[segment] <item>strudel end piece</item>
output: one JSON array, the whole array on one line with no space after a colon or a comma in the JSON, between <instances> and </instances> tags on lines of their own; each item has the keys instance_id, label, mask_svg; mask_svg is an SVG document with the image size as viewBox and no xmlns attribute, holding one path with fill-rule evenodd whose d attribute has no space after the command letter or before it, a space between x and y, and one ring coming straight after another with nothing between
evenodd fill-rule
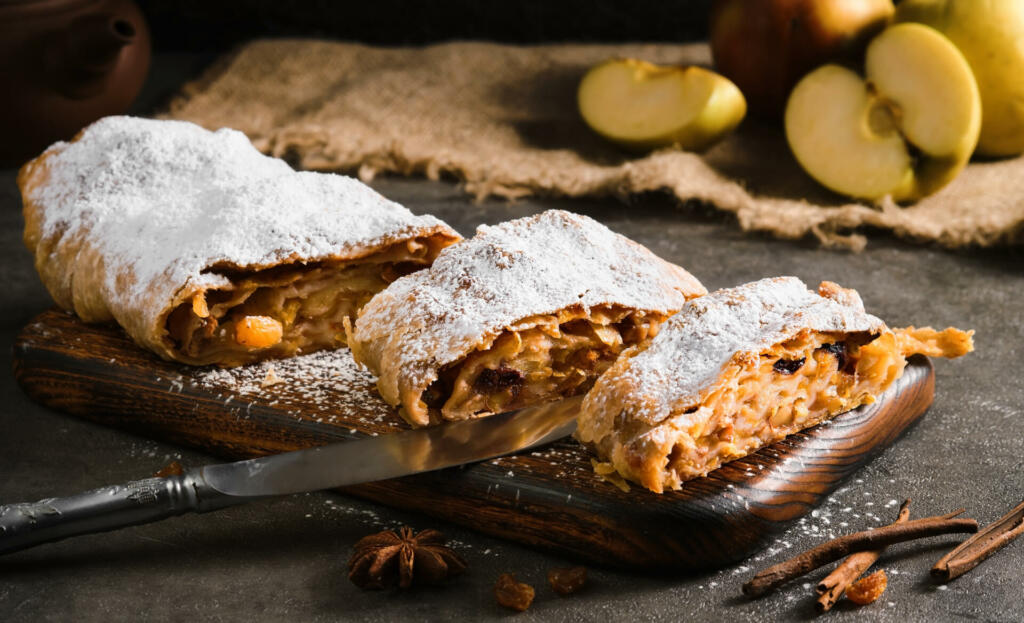
<instances>
[{"instance_id":1,"label":"strudel end piece","mask_svg":"<svg viewBox=\"0 0 1024 623\"><path fill-rule=\"evenodd\" d=\"M584 400L576 436L621 475L655 492L680 488L683 481L704 475L722 465L840 413L872 402L901 375L910 354L956 357L972 351L972 331L921 329L890 329L880 319L865 313L859 294L829 282L822 283L816 295L796 278L781 276L715 292L691 301L663 325L660 334L649 343L627 351L600 377Z\"/></svg>"},{"instance_id":2,"label":"strudel end piece","mask_svg":"<svg viewBox=\"0 0 1024 623\"><path fill-rule=\"evenodd\" d=\"M399 279L364 306L348 339L355 358L378 376L378 387L385 400L401 407L402 415L415 427L435 422L481 416L585 391L627 346L643 343L657 332L661 323L689 299L706 291L686 270L657 258L652 252L586 217L562 211L551 211L479 230L474 238L444 249L431 268Z\"/></svg>"},{"instance_id":3,"label":"strudel end piece","mask_svg":"<svg viewBox=\"0 0 1024 623\"><path fill-rule=\"evenodd\" d=\"M73 141L57 143L22 169L18 179L24 202L25 238L43 281L58 304L89 322L116 320L136 342L169 359L192 364L234 365L344 345L344 319L353 318L360 307L395 278L429 265L441 249L459 239L458 233L431 216L415 216L356 180L340 175L293 171L285 162L260 154L242 133L226 129L212 132L186 122L108 116L85 129Z\"/></svg>"}]
</instances>

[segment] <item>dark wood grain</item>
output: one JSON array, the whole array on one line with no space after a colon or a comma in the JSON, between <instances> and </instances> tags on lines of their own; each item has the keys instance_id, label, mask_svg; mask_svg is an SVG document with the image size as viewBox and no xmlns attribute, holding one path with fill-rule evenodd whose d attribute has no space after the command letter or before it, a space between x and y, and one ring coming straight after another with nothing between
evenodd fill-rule
<instances>
[{"instance_id":1,"label":"dark wood grain","mask_svg":"<svg viewBox=\"0 0 1024 623\"><path fill-rule=\"evenodd\" d=\"M842 481L889 445L930 407L934 391L934 373L927 358L915 357L900 380L876 404L854 410L687 483L681 491L655 495L635 486L627 493L593 475L588 455L576 442L565 440L531 452L472 465L344 489L346 493L453 521L500 537L556 551L592 562L642 568L667 567L692 570L721 567L750 555L824 500ZM52 408L115 427L204 450L229 459L246 458L392 431L405 426L395 414L378 419L383 403L355 406L341 394L315 401L272 385L262 397L238 397L229 386L218 388L195 383L196 370L162 361L135 346L115 327L85 325L71 315L52 310L39 316L20 333L14 348L14 373L23 390L34 400Z\"/></svg>"}]
</instances>

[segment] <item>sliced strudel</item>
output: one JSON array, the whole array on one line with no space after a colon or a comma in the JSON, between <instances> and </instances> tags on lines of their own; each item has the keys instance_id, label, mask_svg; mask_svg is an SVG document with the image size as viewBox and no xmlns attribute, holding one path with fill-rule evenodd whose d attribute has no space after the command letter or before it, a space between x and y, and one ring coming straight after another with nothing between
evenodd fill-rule
<instances>
[{"instance_id":1,"label":"sliced strudel","mask_svg":"<svg viewBox=\"0 0 1024 623\"><path fill-rule=\"evenodd\" d=\"M879 319L866 313L858 293L824 281L815 294L796 278L782 276L715 292L690 302L664 324L658 336L647 344L628 350L600 377L583 402L576 436L608 463L601 465L660 494L665 488L678 489L683 481L704 475L722 465L837 414L874 401L904 370L907 356L916 353L953 358L972 351L972 331L920 329L890 329Z\"/></svg>"},{"instance_id":2,"label":"sliced strudel","mask_svg":"<svg viewBox=\"0 0 1024 623\"><path fill-rule=\"evenodd\" d=\"M685 270L656 257L649 250L590 219L562 211L549 211L536 216L478 229L476 237L444 249L431 268L396 280L363 308L348 341L355 358L378 376L378 388L387 402L401 406L402 415L415 427L433 422L477 417L583 391L615 360L622 348L643 343L657 332L662 322L691 298L706 292L699 282Z\"/></svg>"},{"instance_id":3,"label":"sliced strudel","mask_svg":"<svg viewBox=\"0 0 1024 623\"><path fill-rule=\"evenodd\" d=\"M166 358L192 364L232 365L344 345L344 321L395 278L429 265L441 249L459 239L458 234L434 217L414 215L354 179L339 175L293 171L285 162L260 154L241 133L227 129L211 132L187 122L110 117L92 124L70 143L56 143L19 173L26 222L25 243L34 253L38 272L57 303L89 322L116 320L136 342Z\"/></svg>"}]
</instances>

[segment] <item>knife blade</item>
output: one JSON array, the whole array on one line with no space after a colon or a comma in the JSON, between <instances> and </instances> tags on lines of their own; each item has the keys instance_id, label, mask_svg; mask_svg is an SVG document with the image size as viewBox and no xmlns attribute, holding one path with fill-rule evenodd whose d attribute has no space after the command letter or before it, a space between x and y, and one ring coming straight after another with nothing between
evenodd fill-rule
<instances>
[{"instance_id":1,"label":"knife blade","mask_svg":"<svg viewBox=\"0 0 1024 623\"><path fill-rule=\"evenodd\" d=\"M64 498L49 498L30 503L0 505L0 555L69 537L157 521L189 512L208 512L255 500L389 479L481 461L543 445L572 434L582 397L577 397L481 418L332 444L243 461L192 468L179 475L146 479L97 489Z\"/></svg>"}]
</instances>

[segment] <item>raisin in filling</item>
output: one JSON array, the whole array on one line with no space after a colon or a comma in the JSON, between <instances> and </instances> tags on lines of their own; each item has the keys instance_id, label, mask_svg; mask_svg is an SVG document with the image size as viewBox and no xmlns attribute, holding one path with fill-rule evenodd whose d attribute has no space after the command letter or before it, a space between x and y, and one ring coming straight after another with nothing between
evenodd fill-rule
<instances>
[{"instance_id":1,"label":"raisin in filling","mask_svg":"<svg viewBox=\"0 0 1024 623\"><path fill-rule=\"evenodd\" d=\"M502 366L497 369L486 368L478 375L473 384L475 389L485 392L492 393L508 389L514 397L518 394L525 380L521 372L506 366Z\"/></svg>"},{"instance_id":2,"label":"raisin in filling","mask_svg":"<svg viewBox=\"0 0 1024 623\"><path fill-rule=\"evenodd\" d=\"M842 371L846 366L849 360L848 355L848 345L844 342L823 344L819 349L830 353L837 358L837 368Z\"/></svg>"},{"instance_id":3,"label":"raisin in filling","mask_svg":"<svg viewBox=\"0 0 1024 623\"><path fill-rule=\"evenodd\" d=\"M800 358L798 359L780 359L775 362L773 366L774 371L784 375L791 375L798 371L803 366L806 361L806 358Z\"/></svg>"}]
</instances>

